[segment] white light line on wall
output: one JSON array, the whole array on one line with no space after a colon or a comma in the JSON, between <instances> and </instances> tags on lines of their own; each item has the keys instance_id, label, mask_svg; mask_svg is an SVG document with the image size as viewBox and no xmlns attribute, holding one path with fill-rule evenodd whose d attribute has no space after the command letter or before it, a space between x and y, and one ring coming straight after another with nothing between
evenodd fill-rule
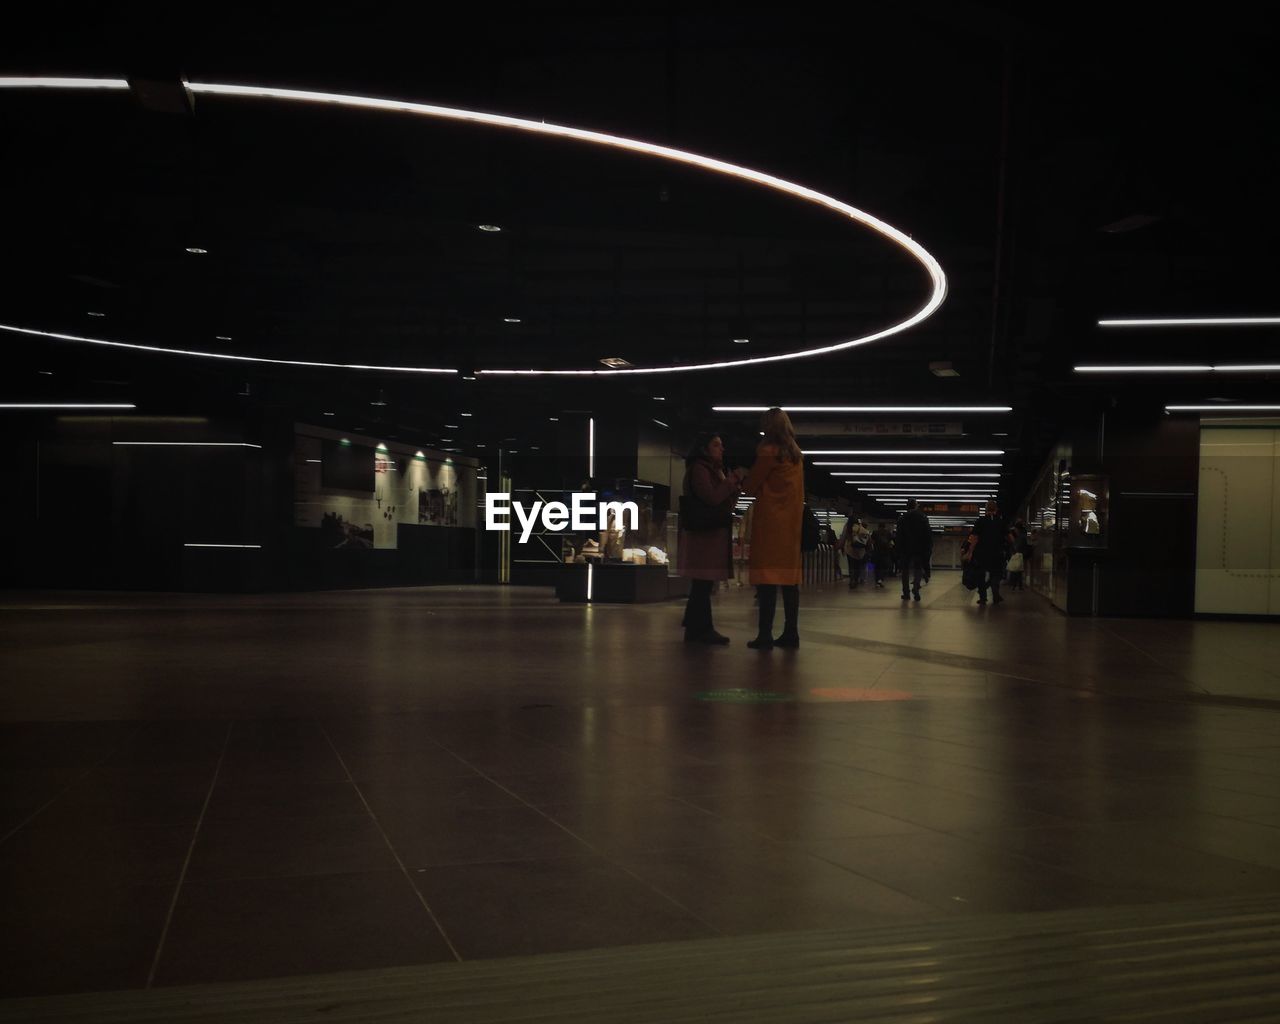
<instances>
[{"instance_id":1,"label":"white light line on wall","mask_svg":"<svg viewBox=\"0 0 1280 1024\"><path fill-rule=\"evenodd\" d=\"M1170 412L1179 411L1219 412L1242 411L1280 411L1280 405L1270 404L1221 404L1217 405L1166 405L1165 409Z\"/></svg>"},{"instance_id":2,"label":"white light line on wall","mask_svg":"<svg viewBox=\"0 0 1280 1024\"><path fill-rule=\"evenodd\" d=\"M218 543L185 543L183 547L194 548L222 548L245 549L261 549L262 545L258 544L240 544Z\"/></svg>"},{"instance_id":3,"label":"white light line on wall","mask_svg":"<svg viewBox=\"0 0 1280 1024\"><path fill-rule=\"evenodd\" d=\"M589 418L589 451L588 478L594 478L594 417Z\"/></svg>"},{"instance_id":4,"label":"white light line on wall","mask_svg":"<svg viewBox=\"0 0 1280 1024\"><path fill-rule=\"evenodd\" d=\"M0 403L0 409L20 410L25 409L91 409L95 410L114 409L135 409L136 405L129 403Z\"/></svg>"},{"instance_id":5,"label":"white light line on wall","mask_svg":"<svg viewBox=\"0 0 1280 1024\"><path fill-rule=\"evenodd\" d=\"M159 441L113 441L112 444L118 446L187 446L210 447L239 447L261 449L262 445L258 444L239 442L181 442Z\"/></svg>"},{"instance_id":6,"label":"white light line on wall","mask_svg":"<svg viewBox=\"0 0 1280 1024\"><path fill-rule=\"evenodd\" d=\"M341 369L424 374L456 374L458 370L443 368L330 363L326 362L279 359L180 349L109 340L34 329L0 323L0 330L23 334L86 344L173 355L238 362L318 368Z\"/></svg>"},{"instance_id":7,"label":"white light line on wall","mask_svg":"<svg viewBox=\"0 0 1280 1024\"><path fill-rule=\"evenodd\" d=\"M804 452L806 456L891 455L896 456L912 455L929 456L1001 456L1005 455L1005 450L969 450L879 449L864 449L860 450L832 450L810 451Z\"/></svg>"},{"instance_id":8,"label":"white light line on wall","mask_svg":"<svg viewBox=\"0 0 1280 1024\"><path fill-rule=\"evenodd\" d=\"M781 406L781 410L791 413L962 413L1007 413L1013 411L1011 406ZM735 413L766 413L772 406L714 406L712 411Z\"/></svg>"},{"instance_id":9,"label":"white light line on wall","mask_svg":"<svg viewBox=\"0 0 1280 1024\"><path fill-rule=\"evenodd\" d=\"M587 583L586 598L588 602L591 602L593 595L593 568L592 563L588 560L587 567Z\"/></svg>"},{"instance_id":10,"label":"white light line on wall","mask_svg":"<svg viewBox=\"0 0 1280 1024\"><path fill-rule=\"evenodd\" d=\"M1102 327L1157 327L1180 326L1227 326L1280 324L1280 317L1236 317L1234 318L1172 318L1122 319L1099 320L1098 325Z\"/></svg>"}]
</instances>

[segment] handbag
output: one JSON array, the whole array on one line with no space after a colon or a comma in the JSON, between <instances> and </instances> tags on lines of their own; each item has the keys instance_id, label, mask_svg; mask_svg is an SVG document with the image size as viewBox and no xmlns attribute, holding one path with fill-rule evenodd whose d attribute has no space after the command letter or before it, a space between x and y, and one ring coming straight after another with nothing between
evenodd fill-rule
<instances>
[{"instance_id":1,"label":"handbag","mask_svg":"<svg viewBox=\"0 0 1280 1024\"><path fill-rule=\"evenodd\" d=\"M801 551L806 553L816 551L819 545L820 532L817 518L807 503L803 507L801 520L800 543Z\"/></svg>"},{"instance_id":2,"label":"handbag","mask_svg":"<svg viewBox=\"0 0 1280 1024\"><path fill-rule=\"evenodd\" d=\"M1016 552L1009 558L1007 567L1009 572L1024 572L1024 555L1020 552Z\"/></svg>"},{"instance_id":3,"label":"handbag","mask_svg":"<svg viewBox=\"0 0 1280 1024\"><path fill-rule=\"evenodd\" d=\"M978 565L971 561L964 565L962 573L962 583L965 588L969 590L974 590L983 584L985 576L985 571Z\"/></svg>"}]
</instances>

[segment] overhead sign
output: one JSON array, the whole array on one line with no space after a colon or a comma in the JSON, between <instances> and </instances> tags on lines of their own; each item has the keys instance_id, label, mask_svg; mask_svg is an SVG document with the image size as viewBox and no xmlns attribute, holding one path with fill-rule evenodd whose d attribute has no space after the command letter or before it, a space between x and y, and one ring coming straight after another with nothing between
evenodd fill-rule
<instances>
[{"instance_id":1,"label":"overhead sign","mask_svg":"<svg viewBox=\"0 0 1280 1024\"><path fill-rule=\"evenodd\" d=\"M920 503L919 508L927 515L971 515L976 516L980 515L982 505L973 502L959 503Z\"/></svg>"}]
</instances>

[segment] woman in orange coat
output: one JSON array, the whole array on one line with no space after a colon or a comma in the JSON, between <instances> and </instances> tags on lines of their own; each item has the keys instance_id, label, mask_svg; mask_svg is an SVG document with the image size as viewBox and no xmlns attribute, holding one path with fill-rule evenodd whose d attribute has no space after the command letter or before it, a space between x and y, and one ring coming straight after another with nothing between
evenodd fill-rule
<instances>
[{"instance_id":1,"label":"woman in orange coat","mask_svg":"<svg viewBox=\"0 0 1280 1024\"><path fill-rule=\"evenodd\" d=\"M805 495L802 456L790 419L782 409L773 408L763 415L761 426L764 435L757 449L755 462L743 485L745 493L755 496L749 567L749 582L758 586L759 602L758 636L748 646L762 651L776 646L795 648L799 646L798 627L799 586L802 574L801 527ZM785 620L783 633L775 640L772 634L778 587L782 588Z\"/></svg>"}]
</instances>

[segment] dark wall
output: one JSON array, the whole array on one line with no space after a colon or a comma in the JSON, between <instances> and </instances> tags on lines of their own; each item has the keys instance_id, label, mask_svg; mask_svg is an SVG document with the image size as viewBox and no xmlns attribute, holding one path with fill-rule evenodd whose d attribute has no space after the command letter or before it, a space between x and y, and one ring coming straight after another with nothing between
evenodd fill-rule
<instances>
[{"instance_id":1,"label":"dark wall","mask_svg":"<svg viewBox=\"0 0 1280 1024\"><path fill-rule=\"evenodd\" d=\"M1120 407L1082 426L1073 445L1072 473L1103 472L1110 477L1110 542L1104 551L1068 551L1068 610L1073 613L1125 616L1182 617L1194 614L1196 513L1199 470L1199 422L1197 417L1174 417L1153 406Z\"/></svg>"}]
</instances>

